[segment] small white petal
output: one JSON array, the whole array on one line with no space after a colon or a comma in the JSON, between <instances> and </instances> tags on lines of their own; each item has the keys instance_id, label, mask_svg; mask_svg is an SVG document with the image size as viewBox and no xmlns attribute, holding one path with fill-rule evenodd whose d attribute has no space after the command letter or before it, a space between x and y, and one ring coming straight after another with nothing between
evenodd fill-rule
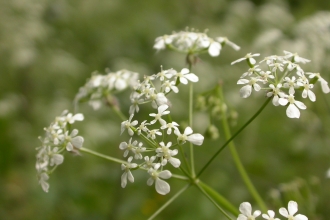
<instances>
[{"instance_id":1,"label":"small white petal","mask_svg":"<svg viewBox=\"0 0 330 220\"><path fill-rule=\"evenodd\" d=\"M288 217L289 214L286 208L280 208L279 211L280 214L285 217Z\"/></svg>"},{"instance_id":2,"label":"small white petal","mask_svg":"<svg viewBox=\"0 0 330 220\"><path fill-rule=\"evenodd\" d=\"M251 95L252 91L252 86L250 85L245 85L247 86L243 86L240 90L240 96L243 98L247 98Z\"/></svg>"},{"instance_id":3,"label":"small white petal","mask_svg":"<svg viewBox=\"0 0 330 220\"><path fill-rule=\"evenodd\" d=\"M294 103L298 108L302 109L306 109L307 108L305 104L299 101L295 101L295 103Z\"/></svg>"},{"instance_id":4,"label":"small white petal","mask_svg":"<svg viewBox=\"0 0 330 220\"><path fill-rule=\"evenodd\" d=\"M204 137L202 136L204 135L198 134L193 134L187 137L187 141L188 141L194 144L199 146L203 144Z\"/></svg>"},{"instance_id":5,"label":"small white petal","mask_svg":"<svg viewBox=\"0 0 330 220\"><path fill-rule=\"evenodd\" d=\"M160 179L156 179L155 183L155 187L157 192L162 195L165 195L169 193L170 191L170 185L166 182L165 181Z\"/></svg>"},{"instance_id":6,"label":"small white petal","mask_svg":"<svg viewBox=\"0 0 330 220\"><path fill-rule=\"evenodd\" d=\"M218 42L215 42L211 43L211 44L208 49L208 51L210 55L210 56L214 57L219 56L221 48L221 44Z\"/></svg>"},{"instance_id":7,"label":"small white petal","mask_svg":"<svg viewBox=\"0 0 330 220\"><path fill-rule=\"evenodd\" d=\"M247 202L242 202L244 203L241 203L239 208L240 212L246 216L247 216L251 215L252 209L251 204Z\"/></svg>"},{"instance_id":8,"label":"small white petal","mask_svg":"<svg viewBox=\"0 0 330 220\"><path fill-rule=\"evenodd\" d=\"M294 201L290 201L288 205L288 210L290 215L294 215L298 210L298 206L296 202Z\"/></svg>"},{"instance_id":9,"label":"small white petal","mask_svg":"<svg viewBox=\"0 0 330 220\"><path fill-rule=\"evenodd\" d=\"M160 178L167 179L169 179L172 175L170 171L166 170L165 170L163 171L162 171L158 174Z\"/></svg>"},{"instance_id":10,"label":"small white petal","mask_svg":"<svg viewBox=\"0 0 330 220\"><path fill-rule=\"evenodd\" d=\"M73 138L72 137L71 143L72 143L74 147L79 148L81 148L83 144L84 140L84 138L80 136L78 136Z\"/></svg>"},{"instance_id":11,"label":"small white petal","mask_svg":"<svg viewBox=\"0 0 330 220\"><path fill-rule=\"evenodd\" d=\"M183 76L192 82L198 82L199 80L198 76L194 75L196 74L190 73L191 74L187 74Z\"/></svg>"},{"instance_id":12,"label":"small white petal","mask_svg":"<svg viewBox=\"0 0 330 220\"><path fill-rule=\"evenodd\" d=\"M300 116L300 112L298 108L293 104L290 104L287 109L286 112L287 116L290 118L299 118Z\"/></svg>"}]
</instances>

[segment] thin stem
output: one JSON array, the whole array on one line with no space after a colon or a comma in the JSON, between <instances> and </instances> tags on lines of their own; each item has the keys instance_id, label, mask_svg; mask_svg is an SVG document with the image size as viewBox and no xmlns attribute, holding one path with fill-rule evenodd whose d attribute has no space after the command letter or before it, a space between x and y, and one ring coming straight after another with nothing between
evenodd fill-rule
<instances>
[{"instance_id":1,"label":"thin stem","mask_svg":"<svg viewBox=\"0 0 330 220\"><path fill-rule=\"evenodd\" d=\"M188 184L179 191L169 200L156 211L152 216L148 218L148 220L152 220L153 219L161 212L169 205L180 195L187 189L192 185L190 184Z\"/></svg>"},{"instance_id":2,"label":"thin stem","mask_svg":"<svg viewBox=\"0 0 330 220\"><path fill-rule=\"evenodd\" d=\"M267 212L267 208L263 200L257 191L247 173L241 161L234 143L232 140L229 144L229 148L231 152L235 164L247 188L250 193L256 201L263 212ZM223 113L222 122L226 138L226 139L230 139L231 135L230 129L228 123L226 115L226 113Z\"/></svg>"},{"instance_id":3,"label":"thin stem","mask_svg":"<svg viewBox=\"0 0 330 220\"><path fill-rule=\"evenodd\" d=\"M80 151L91 154L95 156L97 156L110 161L122 164L126 164L127 162L123 160L122 160L112 157L99 153L89 149L83 147L79 149Z\"/></svg>"},{"instance_id":4,"label":"thin stem","mask_svg":"<svg viewBox=\"0 0 330 220\"><path fill-rule=\"evenodd\" d=\"M190 168L188 161L183 150L182 145L179 145L179 150L182 155L184 163L187 169L189 170Z\"/></svg>"},{"instance_id":5,"label":"thin stem","mask_svg":"<svg viewBox=\"0 0 330 220\"><path fill-rule=\"evenodd\" d=\"M225 142L222 146L209 160L204 166L201 170L197 175L196 178L198 178L205 170L218 155L237 135L243 130L258 116L267 105L270 102L271 98L267 98L267 99L263 105L260 108L245 124L230 138Z\"/></svg>"},{"instance_id":6,"label":"thin stem","mask_svg":"<svg viewBox=\"0 0 330 220\"><path fill-rule=\"evenodd\" d=\"M249 177L241 161L234 143L232 140L230 143L229 141L229 147L236 166L247 188L250 193L254 198L259 205L261 209L265 212L267 211L267 208L263 200L257 191ZM231 135L231 133L227 118L226 111L223 111L222 119L222 123L226 138L226 139L230 139ZM224 101L224 99L222 89L219 85L217 88L217 92L220 99Z\"/></svg>"},{"instance_id":7,"label":"thin stem","mask_svg":"<svg viewBox=\"0 0 330 220\"><path fill-rule=\"evenodd\" d=\"M193 83L190 83L189 92L189 125L192 129L193 123ZM190 141L189 145L190 151L191 172L191 174L193 178L196 176L195 170L194 157L194 152L193 145ZM191 73L192 65L189 61L189 69Z\"/></svg>"},{"instance_id":8,"label":"thin stem","mask_svg":"<svg viewBox=\"0 0 330 220\"><path fill-rule=\"evenodd\" d=\"M216 206L220 211L221 213L222 211L222 214L226 216L227 219L232 220L233 220L219 205L204 189L205 188L201 187L200 183L197 183L195 184L200 191Z\"/></svg>"},{"instance_id":9,"label":"thin stem","mask_svg":"<svg viewBox=\"0 0 330 220\"><path fill-rule=\"evenodd\" d=\"M197 183L209 196L213 198L213 200L217 202L217 204L221 204L222 208L223 207L230 212L235 216L238 216L239 214L238 209L232 204L224 197L217 192L211 187L201 181L196 181Z\"/></svg>"}]
</instances>

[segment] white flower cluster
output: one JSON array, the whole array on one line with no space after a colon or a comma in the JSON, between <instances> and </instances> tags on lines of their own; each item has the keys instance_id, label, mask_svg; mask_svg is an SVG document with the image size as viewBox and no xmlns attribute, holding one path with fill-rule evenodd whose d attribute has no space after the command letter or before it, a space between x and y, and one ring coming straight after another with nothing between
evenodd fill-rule
<instances>
[{"instance_id":1,"label":"white flower cluster","mask_svg":"<svg viewBox=\"0 0 330 220\"><path fill-rule=\"evenodd\" d=\"M85 118L81 113L73 115L66 110L60 116L55 118L55 119L50 125L50 126L44 129L46 133L44 137L39 137L43 145L35 149L38 151L36 157L36 168L38 175L39 183L44 191L48 192L49 187L49 183L46 181L49 179L49 175L54 171L57 166L63 163L64 159L63 152L68 151L75 152L82 147L84 141L84 137L78 136L78 130L76 129L70 130L69 127L76 121L81 121Z\"/></svg>"},{"instance_id":2,"label":"white flower cluster","mask_svg":"<svg viewBox=\"0 0 330 220\"><path fill-rule=\"evenodd\" d=\"M298 204L294 201L290 201L288 204L288 209L287 209L283 207L279 209L279 213L283 216L288 220L308 220L308 218L304 215L300 214L294 215L297 213L298 209ZM252 208L250 203L248 202L244 202L240 205L239 209L242 214L239 214L237 220L254 220L259 216L261 215L261 211L257 210L252 213ZM269 210L268 209L267 214L262 214L262 218L269 220L280 220L279 218L275 218L275 213L273 210Z\"/></svg>"},{"instance_id":3,"label":"white flower cluster","mask_svg":"<svg viewBox=\"0 0 330 220\"><path fill-rule=\"evenodd\" d=\"M127 180L134 183L134 179L131 170L140 168L146 170L150 176L147 182L148 185L155 183L156 191L160 194L164 195L170 192L170 185L162 179L169 179L173 174L168 170L163 169L168 163L177 169L181 164L180 159L176 158L178 151L174 146L183 144L187 141L197 145L202 145L204 138L201 134L195 134L190 127L186 127L182 134L178 128L179 124L169 118L166 121L165 117L170 114L168 102L166 95L172 91L175 93L179 92L177 85L181 83L186 84L189 82L196 82L199 80L197 76L185 68L178 72L172 69L166 70L162 70L157 74L150 76L145 76L144 81L139 83L135 88L131 95L131 99L132 105L129 111L130 116L129 119L121 123L121 134L126 130L131 137L129 141L120 143L119 148L124 151L123 157L128 157L127 163L122 165L123 174L121 178L121 186L124 188L127 184ZM139 124L137 120L133 120L134 113L139 111L139 104L151 103L153 108L157 109L157 113L150 113L151 120L145 120ZM148 144L148 147L144 147L142 142L138 142L137 140L133 140L135 134L139 136ZM178 142L174 144L170 141L166 141L174 133ZM141 164L132 163L133 158L136 160L142 160ZM160 81L160 88L157 90L155 80ZM143 156L146 152L150 156Z\"/></svg>"},{"instance_id":4,"label":"white flower cluster","mask_svg":"<svg viewBox=\"0 0 330 220\"><path fill-rule=\"evenodd\" d=\"M300 118L300 113L299 109L306 109L305 104L295 99L295 91L302 91L301 96L304 98L309 98L312 102L316 101L316 96L312 90L316 81L321 82L322 91L329 94L330 90L327 81L322 78L319 73L304 72L304 71L299 64L310 62L310 60L301 57L297 54L286 51L284 51L285 56L279 56L275 55L267 57L260 61L258 65L255 65L256 61L253 57L259 56L261 54L248 54L244 57L232 62L232 65L243 60L247 60L250 69L242 75L236 84L241 84L245 85L240 90L240 94L242 98L246 98L250 96L253 90L258 91L265 90L268 97L273 97L272 102L274 106L280 106L278 105L287 106L288 105L286 113L289 118ZM267 69L265 71L261 69L261 65L265 65Z\"/></svg>"},{"instance_id":5,"label":"white flower cluster","mask_svg":"<svg viewBox=\"0 0 330 220\"><path fill-rule=\"evenodd\" d=\"M154 46L154 49L161 50L165 49L166 47L174 50L188 54L197 54L202 53L207 51L211 57L215 57L220 55L220 51L224 45L229 45L234 49L239 51L240 47L234 43L230 41L225 37L218 37L214 39L208 37L206 33L203 33L191 31L180 31L180 32L162 36L156 38Z\"/></svg>"},{"instance_id":6,"label":"white flower cluster","mask_svg":"<svg viewBox=\"0 0 330 220\"><path fill-rule=\"evenodd\" d=\"M78 93L75 98L75 103L86 101L89 101L89 104L96 110L100 108L102 104L102 98L106 97L107 95L115 93L123 90L129 87L133 88L136 85L139 75L138 73L130 71L124 69L116 72L111 72L108 70L106 70L107 74L105 75L100 74L97 72L93 72L91 77L84 86L80 88Z\"/></svg>"}]
</instances>

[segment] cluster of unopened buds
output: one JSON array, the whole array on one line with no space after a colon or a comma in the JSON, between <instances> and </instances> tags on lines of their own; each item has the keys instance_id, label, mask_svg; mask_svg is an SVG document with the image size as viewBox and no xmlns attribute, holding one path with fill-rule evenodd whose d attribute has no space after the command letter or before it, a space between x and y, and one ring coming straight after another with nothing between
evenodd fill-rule
<instances>
[{"instance_id":1,"label":"cluster of unopened buds","mask_svg":"<svg viewBox=\"0 0 330 220\"><path fill-rule=\"evenodd\" d=\"M224 45L229 45L234 49L239 51L240 47L234 43L230 41L225 37L216 37L215 39L208 37L206 33L197 32L193 31L182 31L168 35L161 36L156 38L154 46L154 49L161 50L168 48L182 53L189 54L198 54L208 52L210 56L215 57L220 55L221 50Z\"/></svg>"},{"instance_id":2,"label":"cluster of unopened buds","mask_svg":"<svg viewBox=\"0 0 330 220\"><path fill-rule=\"evenodd\" d=\"M283 207L279 209L279 213L283 216L288 220L308 220L308 218L304 215L300 214L296 214L298 210L298 204L294 201L290 201L288 204L288 209L287 209ZM240 205L239 209L241 213L238 217L237 220L254 220L261 215L261 211L257 210L252 213L252 208L250 203L248 202L244 202ZM280 220L279 218L275 218L275 212L272 210L268 210L267 213L262 214L262 218L269 220Z\"/></svg>"},{"instance_id":3,"label":"cluster of unopened buds","mask_svg":"<svg viewBox=\"0 0 330 220\"><path fill-rule=\"evenodd\" d=\"M84 140L83 136L78 136L78 130L76 129L71 130L71 125L77 121L82 121L85 117L81 114L76 114L74 115L65 110L60 116L56 117L49 127L45 128L45 137L38 137L41 141L42 145L36 149L38 151L36 157L36 168L38 175L39 183L44 191L48 192L49 187L49 183L46 181L49 179L49 175L53 172L58 165L62 164L64 160L64 156L62 154L66 151L77 153L80 148L82 147Z\"/></svg>"},{"instance_id":4,"label":"cluster of unopened buds","mask_svg":"<svg viewBox=\"0 0 330 220\"><path fill-rule=\"evenodd\" d=\"M202 145L204 138L201 134L194 133L190 127L186 127L182 134L178 128L179 124L169 118L167 120L163 119L170 114L169 100L165 96L171 92L178 93L179 91L177 85L181 83L186 85L189 82L196 82L199 80L197 76L185 68L178 72L172 69L166 70L162 70L157 74L150 76L145 76L144 81L138 83L131 95L131 106L129 112L130 116L129 119L121 123L121 134L126 130L131 137L129 141L120 143L119 148L124 151L123 157L128 157L127 162L121 165L123 172L121 179L121 186L126 188L127 180L134 183L134 178L131 171L140 168L147 171L150 177L147 181L147 185L152 185L155 181L155 187L157 192L164 195L170 192L170 185L162 179L169 179L173 174L168 170L163 169L169 163L175 168L179 168L181 164L181 160L175 157L178 153L178 149L175 149L176 146L189 142L195 145ZM152 118L143 121L139 124L137 120L133 120L134 114L139 112L140 108L139 106L148 103L158 112L148 114ZM144 147L143 143L133 139L135 134L140 137L148 146ZM174 134L178 143L172 143L172 141L167 141ZM133 159L143 161L138 164L132 162ZM156 80L160 82L160 88L156 88Z\"/></svg>"},{"instance_id":5,"label":"cluster of unopened buds","mask_svg":"<svg viewBox=\"0 0 330 220\"><path fill-rule=\"evenodd\" d=\"M312 90L316 81L320 82L323 93L329 93L330 91L327 81L323 79L319 73L306 72L301 68L300 63L304 64L311 61L310 60L303 58L296 54L284 50L284 56L279 56L275 55L267 57L260 61L258 65L256 65L256 60L253 58L261 55L248 53L245 57L232 62L232 65L245 59L250 67L248 71L244 73L238 81L237 84L241 84L245 85L240 90L240 94L242 98L246 98L250 96L253 90L258 91L265 91L267 96L272 97L272 102L274 106L288 106L286 112L287 116L290 118L300 118L300 113L299 109L306 110L306 105L302 102L295 99L296 91L302 91L301 96L303 98L309 98L312 102L316 101L316 96ZM263 67L267 70L262 70Z\"/></svg>"}]
</instances>

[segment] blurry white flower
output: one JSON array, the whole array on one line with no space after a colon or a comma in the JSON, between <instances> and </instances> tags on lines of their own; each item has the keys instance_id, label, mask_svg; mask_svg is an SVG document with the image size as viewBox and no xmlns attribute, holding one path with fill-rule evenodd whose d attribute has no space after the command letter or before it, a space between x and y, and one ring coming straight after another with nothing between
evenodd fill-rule
<instances>
[{"instance_id":1,"label":"blurry white flower","mask_svg":"<svg viewBox=\"0 0 330 220\"><path fill-rule=\"evenodd\" d=\"M257 62L256 61L253 57L260 56L260 55L259 53L255 54L249 53L244 57L239 59L232 62L231 65L235 65L233 64L240 62L244 60L248 60L249 63L253 65Z\"/></svg>"},{"instance_id":2,"label":"blurry white flower","mask_svg":"<svg viewBox=\"0 0 330 220\"><path fill-rule=\"evenodd\" d=\"M48 174L44 172L40 174L39 177L39 183L41 186L43 190L43 191L48 192L49 188L49 183L47 181L49 178Z\"/></svg>"},{"instance_id":3,"label":"blurry white flower","mask_svg":"<svg viewBox=\"0 0 330 220\"><path fill-rule=\"evenodd\" d=\"M260 79L253 77L251 77L250 80L244 79L239 79L237 83L238 84L248 84L244 86L240 89L240 95L242 98L246 98L250 96L252 92L252 88L254 88L255 91L259 91L261 89L260 85L257 84L258 81L262 81Z\"/></svg>"},{"instance_id":4,"label":"blurry white flower","mask_svg":"<svg viewBox=\"0 0 330 220\"><path fill-rule=\"evenodd\" d=\"M202 145L204 138L201 134L193 134L192 135L193 131L190 127L186 127L186 128L183 134L181 134L179 130L174 130L174 133L177 135L177 139L180 144L183 144L187 141L191 142L193 144L198 145Z\"/></svg>"},{"instance_id":5,"label":"blurry white flower","mask_svg":"<svg viewBox=\"0 0 330 220\"><path fill-rule=\"evenodd\" d=\"M64 138L67 143L66 146L67 151L71 151L75 149L73 148L78 148L78 149L82 147L84 140L85 139L81 136L77 136L78 132L78 130L76 129L74 129L69 136L68 131L66 131L65 136Z\"/></svg>"},{"instance_id":6,"label":"blurry white flower","mask_svg":"<svg viewBox=\"0 0 330 220\"><path fill-rule=\"evenodd\" d=\"M237 51L240 50L240 47L234 43L230 41L229 41L227 37L217 37L216 40L222 44L220 45L227 45L231 47L235 50Z\"/></svg>"},{"instance_id":7,"label":"blurry white flower","mask_svg":"<svg viewBox=\"0 0 330 220\"><path fill-rule=\"evenodd\" d=\"M271 220L281 220L278 218L274 218L275 216L275 212L271 210L268 210L267 213L269 214L262 214L262 216L264 219Z\"/></svg>"},{"instance_id":8,"label":"blurry white flower","mask_svg":"<svg viewBox=\"0 0 330 220\"><path fill-rule=\"evenodd\" d=\"M128 143L124 142L121 142L119 146L120 151L121 150L124 150L124 152L123 156L126 157L128 156L129 151L133 151L133 150L137 145L138 142L136 140L132 143L131 144L132 139L131 137Z\"/></svg>"},{"instance_id":9,"label":"blurry white flower","mask_svg":"<svg viewBox=\"0 0 330 220\"><path fill-rule=\"evenodd\" d=\"M300 57L297 53L292 53L284 50L285 58L293 58L293 62L299 63L303 63L304 64L308 62L310 62L310 60Z\"/></svg>"},{"instance_id":10,"label":"blurry white flower","mask_svg":"<svg viewBox=\"0 0 330 220\"><path fill-rule=\"evenodd\" d=\"M158 111L157 115L156 113L150 113L149 116L154 117L156 118L149 123L152 124L156 123L156 121L159 121L161 125L167 124L166 123L166 121L160 117L164 116L162 115L166 115L170 113L170 111L166 111L167 108L168 110L168 105L165 105L165 104L158 107Z\"/></svg>"},{"instance_id":11,"label":"blurry white flower","mask_svg":"<svg viewBox=\"0 0 330 220\"><path fill-rule=\"evenodd\" d=\"M129 156L127 163L125 164L121 164L121 169L125 171L124 172L121 177L121 187L124 188L125 188L127 184L127 180L128 180L132 183L134 182L134 178L130 170L136 168L138 165L135 163L131 163L131 162L133 158L132 155L130 158Z\"/></svg>"},{"instance_id":12,"label":"blurry white flower","mask_svg":"<svg viewBox=\"0 0 330 220\"><path fill-rule=\"evenodd\" d=\"M173 121L171 123L167 123L162 125L161 128L162 129L167 129L167 133L169 136L172 132L172 128L174 130L178 130L177 126L179 126L178 123L177 123Z\"/></svg>"},{"instance_id":13,"label":"blurry white flower","mask_svg":"<svg viewBox=\"0 0 330 220\"><path fill-rule=\"evenodd\" d=\"M172 175L170 171L166 170L161 171L159 172L158 170L161 165L158 163L154 165L154 167L149 169L148 172L149 173L151 177L147 180L147 185L151 186L155 181L155 188L156 190L159 194L164 195L168 194L170 191L170 185L165 181L161 179L169 179Z\"/></svg>"},{"instance_id":14,"label":"blurry white flower","mask_svg":"<svg viewBox=\"0 0 330 220\"><path fill-rule=\"evenodd\" d=\"M279 99L279 104L283 105L284 106L288 104L289 102L289 106L287 108L286 113L289 118L299 118L300 116L300 112L298 108L303 109L303 110L307 108L302 102L295 100L293 95L291 93L290 95Z\"/></svg>"},{"instance_id":15,"label":"blurry white flower","mask_svg":"<svg viewBox=\"0 0 330 220\"><path fill-rule=\"evenodd\" d=\"M172 157L178 154L178 150L177 149L173 150L168 149L171 147L172 143L170 142L168 142L166 146L163 141L158 144L161 146L156 149L157 157L161 157L162 160L161 165L164 166L167 164L167 161L171 163L175 168L178 168L180 166L181 162L179 159Z\"/></svg>"},{"instance_id":16,"label":"blurry white flower","mask_svg":"<svg viewBox=\"0 0 330 220\"><path fill-rule=\"evenodd\" d=\"M304 215L300 214L296 215L295 214L298 210L298 204L294 201L290 201L288 204L288 209L284 208L283 207L279 209L279 213L283 216L289 219L290 220L308 220L308 218Z\"/></svg>"},{"instance_id":17,"label":"blurry white flower","mask_svg":"<svg viewBox=\"0 0 330 220\"><path fill-rule=\"evenodd\" d=\"M138 121L136 120L135 119L132 123L131 121L134 115L135 114L131 114L129 120L127 120L121 123L121 135L126 128L128 130L128 134L131 136L133 136L134 132L131 128L131 126L133 127L138 124Z\"/></svg>"},{"instance_id":18,"label":"blurry white flower","mask_svg":"<svg viewBox=\"0 0 330 220\"><path fill-rule=\"evenodd\" d=\"M178 77L181 83L184 84L188 84L188 80L192 82L198 82L199 78L195 74L191 73L190 73L189 69L185 68L184 67L181 71L176 73L176 77Z\"/></svg>"},{"instance_id":19,"label":"blurry white flower","mask_svg":"<svg viewBox=\"0 0 330 220\"><path fill-rule=\"evenodd\" d=\"M252 214L252 208L250 203L248 202L243 202L242 204L241 202L239 209L242 214L239 214L238 218L236 219L239 220L255 220L255 218L259 216L261 213L261 211L257 210Z\"/></svg>"},{"instance_id":20,"label":"blurry white flower","mask_svg":"<svg viewBox=\"0 0 330 220\"><path fill-rule=\"evenodd\" d=\"M312 78L317 77L318 80L321 84L322 91L325 93L329 93L330 91L330 89L328 85L328 82L321 77L320 74L321 73L305 73L309 75L309 78Z\"/></svg>"}]
</instances>

